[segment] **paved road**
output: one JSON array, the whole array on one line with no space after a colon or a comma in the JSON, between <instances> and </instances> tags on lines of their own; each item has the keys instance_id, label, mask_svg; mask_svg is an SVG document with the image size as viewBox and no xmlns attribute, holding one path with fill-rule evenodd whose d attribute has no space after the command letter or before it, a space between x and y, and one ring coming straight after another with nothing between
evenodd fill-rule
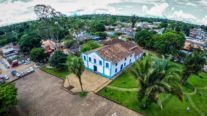
<instances>
[{"instance_id":1,"label":"paved road","mask_svg":"<svg viewBox=\"0 0 207 116\"><path fill-rule=\"evenodd\" d=\"M45 73L39 70L36 70L36 72L16 81L15 84L18 89L18 98L19 100L18 107L20 110L22 115L29 116L137 116L141 115L137 113L126 108L94 94L90 92L86 98L81 98L78 96L72 95L62 89L61 88L63 82L64 81L55 77Z\"/></svg>"}]
</instances>

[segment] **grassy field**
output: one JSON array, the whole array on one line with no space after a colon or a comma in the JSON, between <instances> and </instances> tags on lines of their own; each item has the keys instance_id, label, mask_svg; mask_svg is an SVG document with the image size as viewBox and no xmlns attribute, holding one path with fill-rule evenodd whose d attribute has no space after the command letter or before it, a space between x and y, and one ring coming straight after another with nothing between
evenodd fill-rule
<instances>
[{"instance_id":1,"label":"grassy field","mask_svg":"<svg viewBox=\"0 0 207 116\"><path fill-rule=\"evenodd\" d=\"M69 71L68 70L64 70L58 71L54 68L49 68L45 66L44 66L40 68L41 70L55 76L61 78L65 79L68 74L69 76Z\"/></svg>"},{"instance_id":2,"label":"grassy field","mask_svg":"<svg viewBox=\"0 0 207 116\"><path fill-rule=\"evenodd\" d=\"M139 85L137 81L133 76L128 70L126 70L118 77L113 81L109 85L98 92L98 94L114 101L126 107L135 111L140 112L147 116L196 116L203 115L203 116L207 115L207 73L201 72L202 73L198 74L204 78L200 78L200 77L195 75L191 75L191 79L190 77L189 82L184 88L183 86L184 94L184 99L182 102L178 100L179 99L175 97L167 94L163 94L161 97L160 101L162 102L164 108L162 110L157 104L153 104L149 109L145 110L141 110L139 107L139 102L137 99L137 93L138 89L136 90L131 90L138 87L139 89ZM187 107L191 108L189 109L191 110L187 111Z\"/></svg>"}]
</instances>

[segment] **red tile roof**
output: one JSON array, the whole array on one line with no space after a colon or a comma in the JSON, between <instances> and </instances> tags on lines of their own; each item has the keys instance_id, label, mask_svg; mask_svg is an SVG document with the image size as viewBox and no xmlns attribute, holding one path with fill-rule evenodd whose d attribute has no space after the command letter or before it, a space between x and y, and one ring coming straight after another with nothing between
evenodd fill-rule
<instances>
[{"instance_id":1,"label":"red tile roof","mask_svg":"<svg viewBox=\"0 0 207 116\"><path fill-rule=\"evenodd\" d=\"M113 39L113 40L106 42L105 41L105 46L96 49L88 52L86 53L88 54L94 51L96 51L99 55L105 59L114 62L112 63L116 63L125 58L133 54L135 54L135 56L136 56L142 53L143 51L143 49L136 44L132 42L128 41L119 40L117 39Z\"/></svg>"}]
</instances>

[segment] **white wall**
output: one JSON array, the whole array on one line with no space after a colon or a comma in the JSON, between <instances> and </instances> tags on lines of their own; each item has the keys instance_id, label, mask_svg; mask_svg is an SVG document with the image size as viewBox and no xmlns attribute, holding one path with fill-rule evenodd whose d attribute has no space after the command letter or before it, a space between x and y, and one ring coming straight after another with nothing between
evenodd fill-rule
<instances>
[{"instance_id":1,"label":"white wall","mask_svg":"<svg viewBox=\"0 0 207 116\"><path fill-rule=\"evenodd\" d=\"M123 64L123 69L122 70L124 70L124 68L128 66L130 64L136 61L134 54L132 56L128 56L125 61L125 59L123 59L117 63L117 67L116 64L113 64L112 67L112 76L113 76L121 71L121 64L122 66ZM114 71L117 69L117 72ZM131 63L130 61L131 58Z\"/></svg>"},{"instance_id":2,"label":"white wall","mask_svg":"<svg viewBox=\"0 0 207 116\"><path fill-rule=\"evenodd\" d=\"M97 72L102 74L104 76L111 76L110 74L111 66L112 66L110 61L106 61L102 58L95 52L93 52L89 54L82 54L82 58L84 61L84 63L85 67L91 69L89 70L94 70L94 66L98 67L97 68ZM106 63L110 64L109 65L108 69L107 67L106 69ZM100 66L99 61L103 62L102 63ZM86 60L84 60L84 55L86 58ZM91 61L89 61L89 56L91 59ZM96 59L96 63L95 64L94 59Z\"/></svg>"},{"instance_id":3,"label":"white wall","mask_svg":"<svg viewBox=\"0 0 207 116\"><path fill-rule=\"evenodd\" d=\"M94 66L97 66L97 72L102 74L104 76L108 76L110 77L115 75L126 68L129 65L133 63L138 60L138 59L142 57L143 53L137 56L134 55L136 54L132 54L132 55L127 57L125 61L125 58L118 62L117 65L117 66L110 61L105 61L105 59L104 59L97 54L99 53L93 52L87 55L86 54L82 54L82 58L84 61L84 63L85 67L86 67L93 71L94 70ZM110 64L109 65L109 66L110 67L106 68L106 63ZM102 65L99 65L99 61L103 62L102 63ZM123 69L121 71L121 65L123 65ZM86 60L84 60L84 56L86 56ZM94 63L94 59L96 59L96 63ZM89 61L89 56L91 59L91 61ZM117 69L117 72L114 71Z\"/></svg>"},{"instance_id":4,"label":"white wall","mask_svg":"<svg viewBox=\"0 0 207 116\"><path fill-rule=\"evenodd\" d=\"M108 61L105 61L104 64L104 74L107 76L111 76L111 72L110 72L112 67L112 63ZM107 69L106 64L107 62L109 65L109 67Z\"/></svg>"}]
</instances>

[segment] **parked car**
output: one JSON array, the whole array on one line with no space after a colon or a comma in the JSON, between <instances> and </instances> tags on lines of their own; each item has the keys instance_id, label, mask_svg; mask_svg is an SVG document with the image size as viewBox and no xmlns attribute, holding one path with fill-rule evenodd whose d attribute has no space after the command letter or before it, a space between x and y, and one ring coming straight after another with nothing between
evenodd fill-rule
<instances>
[{"instance_id":1,"label":"parked car","mask_svg":"<svg viewBox=\"0 0 207 116\"><path fill-rule=\"evenodd\" d=\"M20 78L21 76L22 78L22 74L18 72L16 72L16 76Z\"/></svg>"},{"instance_id":2,"label":"parked car","mask_svg":"<svg viewBox=\"0 0 207 116\"><path fill-rule=\"evenodd\" d=\"M28 67L30 68L26 69L26 73L30 73L34 71L33 67Z\"/></svg>"},{"instance_id":3,"label":"parked car","mask_svg":"<svg viewBox=\"0 0 207 116\"><path fill-rule=\"evenodd\" d=\"M34 72L34 71L33 67L28 67L30 68L25 69L25 71L19 72L16 73L16 76L20 78L21 77L23 77L33 72Z\"/></svg>"},{"instance_id":4,"label":"parked car","mask_svg":"<svg viewBox=\"0 0 207 116\"><path fill-rule=\"evenodd\" d=\"M12 70L11 73L11 75L16 76L17 71L16 70Z\"/></svg>"},{"instance_id":5,"label":"parked car","mask_svg":"<svg viewBox=\"0 0 207 116\"><path fill-rule=\"evenodd\" d=\"M0 78L4 80L8 80L9 79L8 75L1 75Z\"/></svg>"}]
</instances>

